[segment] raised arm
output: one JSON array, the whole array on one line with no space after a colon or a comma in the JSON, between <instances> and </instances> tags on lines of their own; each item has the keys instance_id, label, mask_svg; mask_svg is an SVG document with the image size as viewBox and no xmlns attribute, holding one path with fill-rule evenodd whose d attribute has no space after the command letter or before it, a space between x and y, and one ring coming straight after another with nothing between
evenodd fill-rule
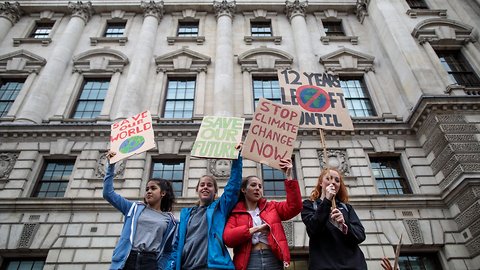
<instances>
[{"instance_id":1,"label":"raised arm","mask_svg":"<svg viewBox=\"0 0 480 270\"><path fill-rule=\"evenodd\" d=\"M120 195L114 191L113 182L115 168L115 164L110 164L109 159L111 154L109 152L107 155L108 165L106 173L103 182L103 198L109 202L113 206L125 215L127 215L129 210L134 203L124 198Z\"/></svg>"},{"instance_id":2,"label":"raised arm","mask_svg":"<svg viewBox=\"0 0 480 270\"><path fill-rule=\"evenodd\" d=\"M242 158L239 154L238 160L233 160L231 168L230 177L225 187L222 195L219 200L219 206L224 209L227 214L234 208L238 200L238 192L239 194L242 178L242 167L243 165Z\"/></svg>"},{"instance_id":3,"label":"raised arm","mask_svg":"<svg viewBox=\"0 0 480 270\"><path fill-rule=\"evenodd\" d=\"M292 174L292 169L293 167L291 159L280 159L280 166L285 174L286 175L286 179L284 183L286 192L286 201L280 202L275 202L275 207L279 215L282 220L288 220L294 217L300 213L302 209L302 202L300 190L299 185L297 180L293 179Z\"/></svg>"}]
</instances>

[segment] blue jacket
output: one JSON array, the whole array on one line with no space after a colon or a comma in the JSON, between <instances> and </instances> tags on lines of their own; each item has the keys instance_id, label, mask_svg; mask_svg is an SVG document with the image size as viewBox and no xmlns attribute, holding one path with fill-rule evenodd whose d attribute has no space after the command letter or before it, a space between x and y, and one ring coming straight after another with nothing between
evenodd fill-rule
<instances>
[{"instance_id":1,"label":"blue jacket","mask_svg":"<svg viewBox=\"0 0 480 270\"><path fill-rule=\"evenodd\" d=\"M113 252L112 261L110 268L115 270L123 268L131 250L136 230L138 218L146 206L143 202L131 202L115 192L113 186L114 168L114 164L109 165L104 179L103 192L103 196L108 202L122 213L125 217L124 224L120 238ZM172 214L170 213L171 219L164 234L160 251L157 257L157 269L166 270L174 269L175 265L175 254L176 246L174 241L177 224Z\"/></svg>"},{"instance_id":2,"label":"blue jacket","mask_svg":"<svg viewBox=\"0 0 480 270\"><path fill-rule=\"evenodd\" d=\"M228 217L230 213L235 206L237 202L242 179L242 159L240 156L237 160L233 160L230 177L227 184L224 189L224 193L219 199L214 201L207 207L206 214L208 226L208 268L225 269L235 269L234 265L231 259L228 251L223 242L223 232ZM192 210L192 208L182 208L180 216L180 223L177 237L178 247L176 265L177 270L181 270L182 257L182 253L185 241L188 221Z\"/></svg>"}]
</instances>

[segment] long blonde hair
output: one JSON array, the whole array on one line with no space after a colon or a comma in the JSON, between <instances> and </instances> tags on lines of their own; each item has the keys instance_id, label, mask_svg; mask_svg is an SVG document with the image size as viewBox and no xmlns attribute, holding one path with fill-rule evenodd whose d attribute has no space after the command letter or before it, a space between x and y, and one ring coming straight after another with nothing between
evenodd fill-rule
<instances>
[{"instance_id":1,"label":"long blonde hair","mask_svg":"<svg viewBox=\"0 0 480 270\"><path fill-rule=\"evenodd\" d=\"M324 168L318 178L317 184L315 188L311 193L310 198L310 200L314 201L318 199L321 196L322 192L322 182L325 175L331 170L332 170L338 173L340 177L340 187L335 197L344 203L347 203L349 199L348 194L346 187L344 183L344 179L343 175L338 169L334 168Z\"/></svg>"}]
</instances>

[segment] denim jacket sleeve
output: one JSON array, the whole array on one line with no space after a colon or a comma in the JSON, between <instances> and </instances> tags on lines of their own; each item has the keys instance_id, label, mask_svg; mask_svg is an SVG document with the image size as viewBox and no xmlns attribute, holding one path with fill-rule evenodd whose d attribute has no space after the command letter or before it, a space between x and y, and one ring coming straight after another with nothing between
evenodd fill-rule
<instances>
[{"instance_id":1,"label":"denim jacket sleeve","mask_svg":"<svg viewBox=\"0 0 480 270\"><path fill-rule=\"evenodd\" d=\"M115 168L115 164L109 164L103 181L103 198L109 202L113 206L125 215L127 215L130 209L133 204L134 203L124 198L120 195L114 191L113 182Z\"/></svg>"}]
</instances>

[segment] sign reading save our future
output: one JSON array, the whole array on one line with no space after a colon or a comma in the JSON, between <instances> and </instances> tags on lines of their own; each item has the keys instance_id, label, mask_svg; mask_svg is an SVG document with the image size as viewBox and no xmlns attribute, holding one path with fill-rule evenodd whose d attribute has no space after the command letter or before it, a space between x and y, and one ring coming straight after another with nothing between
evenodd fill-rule
<instances>
[{"instance_id":1,"label":"sign reading save our future","mask_svg":"<svg viewBox=\"0 0 480 270\"><path fill-rule=\"evenodd\" d=\"M194 144L191 151L191 155L197 157L227 159L237 159L239 151L235 149L235 146L241 142L245 118L228 117L206 116L203 119Z\"/></svg>"},{"instance_id":2,"label":"sign reading save our future","mask_svg":"<svg viewBox=\"0 0 480 270\"><path fill-rule=\"evenodd\" d=\"M333 130L353 130L353 125L346 104L343 92L340 86L339 76L325 73L302 72L294 70L284 70L278 72L279 83L281 87L282 103L285 105L296 105L302 109L300 127L305 128L319 128Z\"/></svg>"},{"instance_id":3,"label":"sign reading save our future","mask_svg":"<svg viewBox=\"0 0 480 270\"><path fill-rule=\"evenodd\" d=\"M279 165L281 159L287 159L291 158L298 131L301 114L300 110L293 106L287 106L275 103L267 99L261 98L258 103L247 135L242 150L242 156L251 160L256 161L277 169L281 169Z\"/></svg>"},{"instance_id":4,"label":"sign reading save our future","mask_svg":"<svg viewBox=\"0 0 480 270\"><path fill-rule=\"evenodd\" d=\"M143 152L155 147L154 134L151 115L149 111L145 111L129 118L116 122L111 125L110 150L116 153L116 155L110 159L110 163L115 163L130 156Z\"/></svg>"}]
</instances>

